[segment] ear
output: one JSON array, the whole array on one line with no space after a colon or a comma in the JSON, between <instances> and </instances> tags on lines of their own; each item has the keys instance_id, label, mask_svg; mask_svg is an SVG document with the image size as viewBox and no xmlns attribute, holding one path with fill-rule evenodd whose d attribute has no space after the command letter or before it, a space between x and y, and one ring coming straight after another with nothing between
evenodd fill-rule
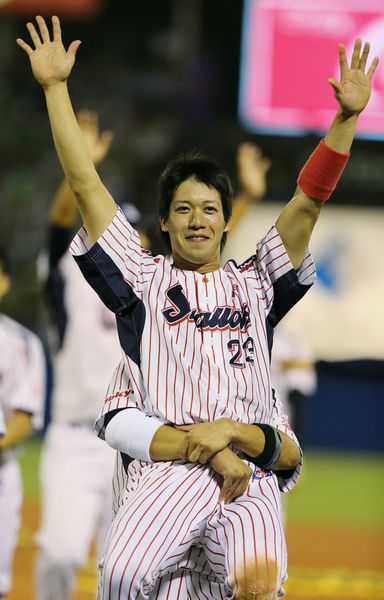
<instances>
[{"instance_id":1,"label":"ear","mask_svg":"<svg viewBox=\"0 0 384 600\"><path fill-rule=\"evenodd\" d=\"M230 230L231 226L231 219L230 219L225 226L224 231L224 232L228 232Z\"/></svg>"},{"instance_id":2,"label":"ear","mask_svg":"<svg viewBox=\"0 0 384 600\"><path fill-rule=\"evenodd\" d=\"M163 232L167 232L168 231L168 227L166 222L161 216L159 220L160 224L160 227Z\"/></svg>"}]
</instances>

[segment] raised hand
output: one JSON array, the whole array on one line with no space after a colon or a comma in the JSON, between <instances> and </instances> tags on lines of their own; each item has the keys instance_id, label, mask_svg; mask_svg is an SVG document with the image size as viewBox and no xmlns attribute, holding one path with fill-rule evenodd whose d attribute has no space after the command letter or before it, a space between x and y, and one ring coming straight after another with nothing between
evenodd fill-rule
<instances>
[{"instance_id":1,"label":"raised hand","mask_svg":"<svg viewBox=\"0 0 384 600\"><path fill-rule=\"evenodd\" d=\"M335 96L343 113L348 116L358 114L364 109L368 102L371 92L371 81L379 61L378 57L374 57L370 66L365 73L370 48L370 44L366 42L362 51L362 42L360 38L355 41L350 67L348 64L344 45L340 43L339 48L340 82L333 78L327 79L333 88Z\"/></svg>"},{"instance_id":2,"label":"raised hand","mask_svg":"<svg viewBox=\"0 0 384 600\"><path fill-rule=\"evenodd\" d=\"M77 113L76 117L86 143L91 155L93 161L95 165L100 164L108 153L113 137L113 132L110 130L106 130L100 133L99 126L98 116L96 112L83 109Z\"/></svg>"},{"instance_id":3,"label":"raised hand","mask_svg":"<svg viewBox=\"0 0 384 600\"><path fill-rule=\"evenodd\" d=\"M52 16L53 35L53 39L51 40L49 31L44 19L40 16L36 16L36 20L38 25L39 33L36 29L34 23L28 22L27 26L32 42L31 46L19 38L15 42L27 53L30 59L32 71L35 78L43 87L49 87L66 80L69 76L75 61L76 52L81 42L78 40L72 42L66 52L62 42L60 22L57 16Z\"/></svg>"},{"instance_id":4,"label":"raised hand","mask_svg":"<svg viewBox=\"0 0 384 600\"><path fill-rule=\"evenodd\" d=\"M264 156L262 150L257 145L247 142L240 144L237 149L237 156L238 178L241 187L241 191L245 193L248 197L254 200L260 200L265 195L267 182L266 177L267 173L271 166L271 162L268 158Z\"/></svg>"}]
</instances>

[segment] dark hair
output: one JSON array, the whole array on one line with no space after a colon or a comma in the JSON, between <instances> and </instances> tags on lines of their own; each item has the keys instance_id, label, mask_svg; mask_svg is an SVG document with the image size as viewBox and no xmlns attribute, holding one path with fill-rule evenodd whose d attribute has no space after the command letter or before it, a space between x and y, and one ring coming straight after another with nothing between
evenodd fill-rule
<instances>
[{"instance_id":1,"label":"dark hair","mask_svg":"<svg viewBox=\"0 0 384 600\"><path fill-rule=\"evenodd\" d=\"M227 174L217 162L210 158L203 155L197 151L190 152L181 154L167 164L159 179L158 186L158 211L159 217L166 221L168 220L170 207L175 192L179 185L186 180L193 178L216 190L220 196L225 223L227 225L232 213L232 208L233 192L230 180ZM168 251L172 250L168 232L160 231L160 236ZM221 251L226 243L227 233L224 231L221 242Z\"/></svg>"},{"instance_id":2,"label":"dark hair","mask_svg":"<svg viewBox=\"0 0 384 600\"><path fill-rule=\"evenodd\" d=\"M0 268L4 275L10 276L10 263L8 257L3 248L0 248Z\"/></svg>"}]
</instances>

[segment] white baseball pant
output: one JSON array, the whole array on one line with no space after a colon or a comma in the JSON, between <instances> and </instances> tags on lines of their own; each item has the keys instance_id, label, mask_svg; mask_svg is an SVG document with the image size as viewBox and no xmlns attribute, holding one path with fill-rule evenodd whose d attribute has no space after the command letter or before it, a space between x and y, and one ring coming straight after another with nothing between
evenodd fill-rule
<instances>
[{"instance_id":1,"label":"white baseball pant","mask_svg":"<svg viewBox=\"0 0 384 600\"><path fill-rule=\"evenodd\" d=\"M208 583L210 574L215 576L225 594L224 599L234 599L246 582L256 581L266 597L276 598L286 577L286 544L281 519L280 493L276 477L270 472L266 473L256 469L245 494L229 505L219 502L220 489L214 471L204 466L168 462L149 464L142 461L133 461L129 467L129 486L126 497L111 526L101 567L99 587L99 600L148 599L156 598L159 577L169 576L170 584L177 585L170 576L177 570L189 569L196 573L202 571ZM202 548L204 552L205 561L196 561L196 554ZM192 579L187 579L188 585L192 585Z\"/></svg>"}]
</instances>

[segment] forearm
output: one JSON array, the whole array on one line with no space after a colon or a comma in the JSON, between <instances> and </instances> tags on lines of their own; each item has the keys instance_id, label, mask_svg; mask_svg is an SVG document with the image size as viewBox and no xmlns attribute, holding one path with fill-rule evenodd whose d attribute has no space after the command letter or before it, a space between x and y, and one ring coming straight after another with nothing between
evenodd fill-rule
<instances>
[{"instance_id":1,"label":"forearm","mask_svg":"<svg viewBox=\"0 0 384 600\"><path fill-rule=\"evenodd\" d=\"M98 176L90 154L87 148L73 110L66 82L61 82L54 85L45 87L44 90L50 123L53 137L58 156L66 177L72 190L76 193L82 193L84 188L97 184Z\"/></svg>"},{"instance_id":2,"label":"forearm","mask_svg":"<svg viewBox=\"0 0 384 600\"><path fill-rule=\"evenodd\" d=\"M295 269L299 268L302 261L314 227L318 218L325 199L331 195L317 197L308 193L308 188L304 191L298 184L293 198L281 213L276 223L277 230L283 242L289 257ZM335 158L344 160L341 155L348 155L355 134L358 115L346 115L339 109L324 139L325 146L335 152L327 159L335 163ZM324 164L322 177L317 173L312 172L311 176L319 179L316 185L327 187L332 181L331 190L336 184L337 179L341 174L342 170L341 166L335 181L329 178L329 170ZM311 163L311 156L304 169ZM299 183L303 184L299 177Z\"/></svg>"},{"instance_id":3,"label":"forearm","mask_svg":"<svg viewBox=\"0 0 384 600\"><path fill-rule=\"evenodd\" d=\"M159 419L151 418L138 409L132 408L120 411L108 422L105 428L105 439L108 444L116 450L127 454L133 458L140 460L150 460L154 462L160 461L177 460L185 460L185 456L182 450L182 444L186 436L185 432L179 430L170 425L161 424Z\"/></svg>"},{"instance_id":4,"label":"forearm","mask_svg":"<svg viewBox=\"0 0 384 600\"><path fill-rule=\"evenodd\" d=\"M31 414L21 411L15 411L15 413L10 417L6 423L6 434L2 437L0 437L0 450L8 450L24 441L29 435L32 429L32 418Z\"/></svg>"},{"instance_id":5,"label":"forearm","mask_svg":"<svg viewBox=\"0 0 384 600\"><path fill-rule=\"evenodd\" d=\"M165 425L158 429L152 439L150 447L150 453L152 460L174 460L181 459L206 463L205 459L201 460L207 447L207 458L211 461L213 456L224 448L234 448L253 458L257 461L257 457L263 453L270 455L269 461L278 453L279 445L272 445L272 450L270 454L270 441L267 445L263 430L256 425L239 423L227 418L222 418L217 421L185 426L185 430ZM278 470L286 470L294 468L300 463L301 458L300 447L283 432L279 430L282 443L280 457L269 467ZM270 437L274 440L272 428L266 425Z\"/></svg>"},{"instance_id":6,"label":"forearm","mask_svg":"<svg viewBox=\"0 0 384 600\"><path fill-rule=\"evenodd\" d=\"M74 194L84 223L91 241L95 242L99 236L110 223L116 211L116 205L109 193L103 185L96 170L91 156L86 145L81 131L76 119L69 96L66 82L62 82L44 88L49 118L56 150L69 185Z\"/></svg>"},{"instance_id":7,"label":"forearm","mask_svg":"<svg viewBox=\"0 0 384 600\"><path fill-rule=\"evenodd\" d=\"M342 153L347 153L350 151L356 130L358 115L355 114L351 115L346 115L339 109L323 141L331 148L337 152Z\"/></svg>"},{"instance_id":8,"label":"forearm","mask_svg":"<svg viewBox=\"0 0 384 600\"><path fill-rule=\"evenodd\" d=\"M233 427L232 445L242 452L253 458L257 461L257 457L263 452L265 444L265 436L262 430L258 427L254 425L250 425L236 422ZM301 457L300 449L294 441L283 432L279 430L279 434L282 441L281 453L279 459L270 468L274 470L286 470L295 468L300 463Z\"/></svg>"},{"instance_id":9,"label":"forearm","mask_svg":"<svg viewBox=\"0 0 384 600\"><path fill-rule=\"evenodd\" d=\"M182 445L186 435L184 431L179 430L169 425L164 425L157 430L152 439L149 450L151 458L154 462L158 461L177 460L183 460L186 458L181 451Z\"/></svg>"},{"instance_id":10,"label":"forearm","mask_svg":"<svg viewBox=\"0 0 384 600\"><path fill-rule=\"evenodd\" d=\"M312 232L322 209L322 203L310 198L297 186L293 198L284 208L277 220L275 226L281 238L292 265L296 270L300 268L311 237Z\"/></svg>"}]
</instances>

